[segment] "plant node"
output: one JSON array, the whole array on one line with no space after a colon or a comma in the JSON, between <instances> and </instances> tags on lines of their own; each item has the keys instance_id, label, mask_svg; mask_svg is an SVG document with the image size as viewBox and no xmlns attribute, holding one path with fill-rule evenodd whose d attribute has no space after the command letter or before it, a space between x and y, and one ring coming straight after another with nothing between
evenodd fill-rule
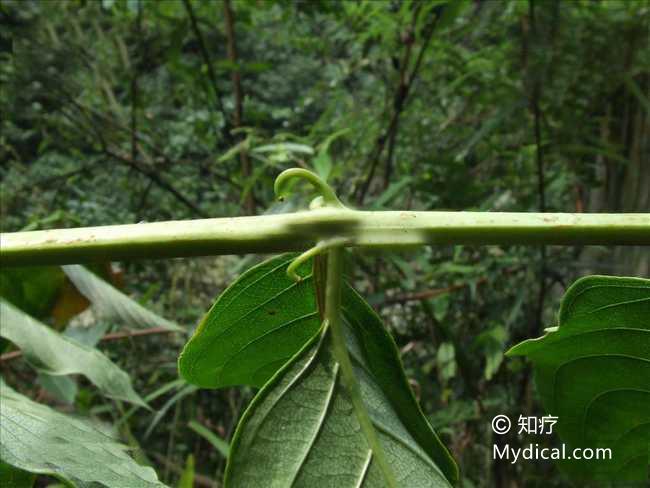
<instances>
[{"instance_id":1,"label":"plant node","mask_svg":"<svg viewBox=\"0 0 650 488\"><path fill-rule=\"evenodd\" d=\"M316 208L324 206L329 206L341 208L346 208L340 201L331 187L316 174L308 170L300 168L292 168L284 171L275 179L274 189L279 201L283 201L286 196L289 192L288 184L290 180L297 178L303 179L309 182L321 194L311 203L310 208Z\"/></svg>"}]
</instances>

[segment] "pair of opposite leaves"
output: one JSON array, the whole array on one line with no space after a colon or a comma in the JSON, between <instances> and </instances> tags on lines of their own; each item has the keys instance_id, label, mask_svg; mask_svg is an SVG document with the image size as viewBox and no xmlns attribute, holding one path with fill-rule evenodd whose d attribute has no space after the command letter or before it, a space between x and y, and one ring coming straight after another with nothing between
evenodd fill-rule
<instances>
[{"instance_id":1,"label":"pair of opposite leaves","mask_svg":"<svg viewBox=\"0 0 650 488\"><path fill-rule=\"evenodd\" d=\"M234 385L262 387L242 417L233 439L225 477L228 488L257 486L284 488L291 486L353 488L385 487L384 474L360 428L347 390L333 355L328 329L321 326L310 263L303 264L297 271L303 280L296 282L287 277L286 268L297 255L285 254L265 262L247 271L220 296L185 347L179 359L179 372L189 382L203 387L216 388ZM449 487L459 477L456 465L420 410L406 379L395 343L372 308L350 287L345 284L342 299L342 320L348 349L364 402L396 480L403 487Z\"/></svg>"},{"instance_id":2,"label":"pair of opposite leaves","mask_svg":"<svg viewBox=\"0 0 650 488\"><path fill-rule=\"evenodd\" d=\"M322 334L309 265L299 268L303 281L295 283L286 276L286 268L295 255L281 255L248 271L219 297L178 359L180 372L189 382L212 388L243 384L262 387L244 415L235 434L226 475L227 486L302 486L373 487L386 485L359 428L331 352L327 334ZM564 464L566 471L576 479L647 481L650 458L650 279L591 276L578 280L563 297L557 326L540 339L528 340L512 348L507 355L525 355L534 362L538 391L547 412L559 416L557 431L569 447L611 447L613 460L573 460ZM348 285L344 288L342 308L347 344L368 410L401 487L447 486L457 480L457 467L425 419L407 383L395 344L375 313Z\"/></svg>"}]
</instances>

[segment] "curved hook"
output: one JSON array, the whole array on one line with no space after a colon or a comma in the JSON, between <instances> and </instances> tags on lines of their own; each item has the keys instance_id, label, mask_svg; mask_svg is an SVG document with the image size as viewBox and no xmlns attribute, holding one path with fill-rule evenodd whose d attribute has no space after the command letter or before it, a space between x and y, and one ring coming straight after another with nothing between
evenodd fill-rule
<instances>
[{"instance_id":1,"label":"curved hook","mask_svg":"<svg viewBox=\"0 0 650 488\"><path fill-rule=\"evenodd\" d=\"M274 186L275 192L281 202L284 199L288 191L287 186L289 180L296 178L301 178L309 182L320 194L314 202L316 206L332 206L344 208L344 206L340 201L331 187L316 174L308 170L300 168L292 168L284 171L276 178Z\"/></svg>"},{"instance_id":2,"label":"curved hook","mask_svg":"<svg viewBox=\"0 0 650 488\"><path fill-rule=\"evenodd\" d=\"M314 256L333 248L343 246L351 241L348 238L336 237L318 242L315 246L314 246L297 257L291 262L287 268L287 275L296 282L302 281L302 277L295 272L299 266Z\"/></svg>"}]
</instances>

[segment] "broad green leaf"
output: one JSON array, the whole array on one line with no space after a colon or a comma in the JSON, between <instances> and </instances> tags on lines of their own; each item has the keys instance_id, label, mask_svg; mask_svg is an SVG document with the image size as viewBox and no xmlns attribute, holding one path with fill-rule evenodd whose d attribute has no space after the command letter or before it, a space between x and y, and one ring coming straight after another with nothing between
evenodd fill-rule
<instances>
[{"instance_id":1,"label":"broad green leaf","mask_svg":"<svg viewBox=\"0 0 650 488\"><path fill-rule=\"evenodd\" d=\"M63 324L92 304L100 321L89 327L68 327L65 335L89 346L94 346L108 326L107 320L115 321L117 319L127 326L133 328L153 326L167 327L176 330L178 326L149 311L116 289L100 277L110 274L104 265L91 265L93 271L77 265L60 267L56 266L42 267L10 268L3 269L0 273L0 296L30 315L38 317L52 317L55 326ZM76 384L73 378L62 376L58 373L53 373L59 376L50 376L42 370L39 377L42 386L56 397L67 403L73 403L76 395Z\"/></svg>"},{"instance_id":2,"label":"broad green leaf","mask_svg":"<svg viewBox=\"0 0 650 488\"><path fill-rule=\"evenodd\" d=\"M4 462L28 472L52 475L80 487L102 486L120 488L144 488L165 486L158 481L155 473L151 468L138 465L126 452L126 448L86 421L60 413L44 405L39 404L16 392L0 380L0 457Z\"/></svg>"},{"instance_id":3,"label":"broad green leaf","mask_svg":"<svg viewBox=\"0 0 650 488\"><path fill-rule=\"evenodd\" d=\"M20 348L28 362L41 372L56 375L83 374L104 393L108 396L141 405L146 405L133 389L128 375L99 351L81 344L60 334L29 316L4 300L0 300L0 313L2 320L0 334Z\"/></svg>"},{"instance_id":4,"label":"broad green leaf","mask_svg":"<svg viewBox=\"0 0 650 488\"><path fill-rule=\"evenodd\" d=\"M537 388L545 408L549 413L558 417L557 432L570 447L611 448L612 460L573 460L564 464L569 473L580 479L648 480L650 462L650 279L624 278L604 276L589 276L579 280L571 286L562 299L558 327L553 328L543 337L526 341L512 348L507 355L525 355L533 361Z\"/></svg>"},{"instance_id":5,"label":"broad green leaf","mask_svg":"<svg viewBox=\"0 0 650 488\"><path fill-rule=\"evenodd\" d=\"M289 254L274 258L253 268L244 274L219 297L183 351L179 360L179 371L187 381L206 387L217 387L235 384L248 384L259 386L267 381L316 334L320 327L309 264L307 263L297 271L304 279L297 284L287 277L286 268L295 255ZM357 357L362 357L372 377L372 382L380 391L407 432L451 480L456 478L456 466L424 417L408 385L395 344L372 309L349 287L345 287L343 295L343 314L361 347Z\"/></svg>"},{"instance_id":6,"label":"broad green leaf","mask_svg":"<svg viewBox=\"0 0 650 488\"><path fill-rule=\"evenodd\" d=\"M271 259L248 270L222 293L203 319L193 336L185 346L179 358L179 371L187 381L201 387L216 388L234 385L250 385L260 387L310 339L320 327L309 264L299 268L298 273L305 278L297 284L286 276L286 267L296 255L288 254Z\"/></svg>"},{"instance_id":7,"label":"broad green leaf","mask_svg":"<svg viewBox=\"0 0 650 488\"><path fill-rule=\"evenodd\" d=\"M304 487L368 488L385 486L385 479L357 421L348 393L341 380L338 363L334 359L328 331L311 340L257 395L245 413L236 431L226 472L226 487L231 488L262 486L271 488ZM450 483L441 469L417 441L391 404L388 393L383 391L368 362L363 359L365 355L381 354L384 345L370 339L377 334L372 321L365 324L361 342L348 328L347 341L363 398L399 485L405 487L451 487ZM440 456L449 457L441 445ZM382 369L390 370L390 363L384 363Z\"/></svg>"},{"instance_id":8,"label":"broad green leaf","mask_svg":"<svg viewBox=\"0 0 650 488\"><path fill-rule=\"evenodd\" d=\"M183 330L176 324L163 318L147 309L84 267L77 265L62 266L63 271L76 287L92 304L93 308L101 319L118 319L129 328L157 327L163 327L173 330Z\"/></svg>"}]
</instances>

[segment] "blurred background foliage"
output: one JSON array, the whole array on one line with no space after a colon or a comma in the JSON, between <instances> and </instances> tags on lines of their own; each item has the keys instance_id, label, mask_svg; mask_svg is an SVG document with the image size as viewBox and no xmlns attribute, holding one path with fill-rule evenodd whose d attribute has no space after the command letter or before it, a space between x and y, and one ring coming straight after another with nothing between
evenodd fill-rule
<instances>
[{"instance_id":1,"label":"blurred background foliage","mask_svg":"<svg viewBox=\"0 0 650 488\"><path fill-rule=\"evenodd\" d=\"M645 0L505 1L384 0L370 1L189 0L5 1L0 2L1 224L2 232L292 211L307 206L308 194L280 204L274 201L271 182L280 171L291 166L310 167L329 180L344 201L357 208L374 209L587 212L646 212L650 210L650 3ZM540 415L528 364L515 358L503 362L504 349L554 323L559 296L576 277L591 273L650 276L648 250L591 247L447 246L407 253L355 254L351 279L384 318L403 353L403 361L423 409L460 465L463 487L566 486L566 481L550 462L493 462L490 420L495 415ZM3 378L22 392L65 411L81 412L114 426L122 440L134 447L137 461L154 465L162 480L176 486L220 486L228 439L253 390L199 391L178 381L175 360L186 335L156 333L100 341L100 349L130 374L135 388L155 411L136 410L99 395L81 378L73 398L61 396L48 382L34 382L34 375L6 344L1 364ZM217 295L237 275L261 257L230 257L108 264L93 270L143 304L190 331ZM32 313L58 329L88 326L76 315L88 306L61 272L26 269L32 284L17 290L21 278L3 272L2 295L15 303L44 296ZM511 436L511 444L560 441Z\"/></svg>"}]
</instances>

